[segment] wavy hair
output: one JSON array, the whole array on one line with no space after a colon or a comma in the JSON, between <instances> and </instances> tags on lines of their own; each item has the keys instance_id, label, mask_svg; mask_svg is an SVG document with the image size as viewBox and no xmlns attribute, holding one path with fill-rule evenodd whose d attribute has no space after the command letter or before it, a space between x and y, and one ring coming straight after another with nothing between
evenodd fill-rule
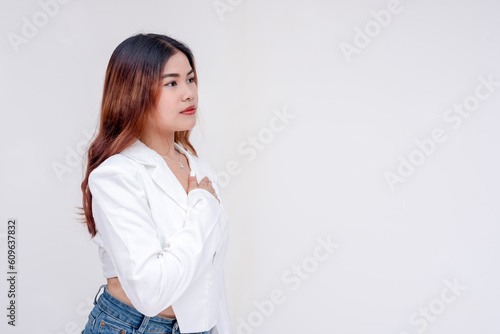
<instances>
[{"instance_id":1,"label":"wavy hair","mask_svg":"<svg viewBox=\"0 0 500 334\"><path fill-rule=\"evenodd\" d=\"M185 55L194 71L194 82L198 85L197 74L193 55L190 49L184 44L168 36L151 34L138 34L128 38L118 45L112 54L107 67L105 78L100 112L99 131L97 136L90 144L86 153L87 165L81 188L83 194L82 207L77 207L79 215L83 216L81 223L86 224L92 239L96 234L96 228L92 212L92 196L88 184L89 174L109 157L120 152L129 146L145 132L149 116L156 122L156 107L160 96L163 71L165 65L172 55L181 52ZM174 140L196 156L196 151L189 140L191 130L174 132Z\"/></svg>"}]
</instances>

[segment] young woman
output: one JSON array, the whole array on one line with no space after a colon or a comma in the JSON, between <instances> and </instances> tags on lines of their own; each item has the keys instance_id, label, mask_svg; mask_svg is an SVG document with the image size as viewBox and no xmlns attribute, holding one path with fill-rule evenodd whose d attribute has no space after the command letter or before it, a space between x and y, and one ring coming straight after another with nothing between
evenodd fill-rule
<instances>
[{"instance_id":1,"label":"young woman","mask_svg":"<svg viewBox=\"0 0 500 334\"><path fill-rule=\"evenodd\" d=\"M195 126L198 109L197 77L193 54L187 46L167 36L155 34L138 34L123 41L113 52L106 71L100 118L99 132L89 147L86 175L82 183L84 221L98 249L106 284L101 285L94 299L94 306L82 333L209 333L232 334L224 283L223 265L228 239L228 219L220 199L216 172L197 153L189 141L190 131ZM104 292L97 298L102 287Z\"/></svg>"}]
</instances>

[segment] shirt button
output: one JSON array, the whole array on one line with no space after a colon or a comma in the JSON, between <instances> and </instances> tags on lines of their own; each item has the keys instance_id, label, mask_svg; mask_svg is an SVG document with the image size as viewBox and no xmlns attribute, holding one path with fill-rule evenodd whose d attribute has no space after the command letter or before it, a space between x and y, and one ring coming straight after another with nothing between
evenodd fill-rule
<instances>
[{"instance_id":1,"label":"shirt button","mask_svg":"<svg viewBox=\"0 0 500 334\"><path fill-rule=\"evenodd\" d=\"M101 321L101 326L104 326L105 325L104 321Z\"/></svg>"},{"instance_id":2,"label":"shirt button","mask_svg":"<svg viewBox=\"0 0 500 334\"><path fill-rule=\"evenodd\" d=\"M120 333L123 334L127 333L126 332L126 331L122 329Z\"/></svg>"}]
</instances>

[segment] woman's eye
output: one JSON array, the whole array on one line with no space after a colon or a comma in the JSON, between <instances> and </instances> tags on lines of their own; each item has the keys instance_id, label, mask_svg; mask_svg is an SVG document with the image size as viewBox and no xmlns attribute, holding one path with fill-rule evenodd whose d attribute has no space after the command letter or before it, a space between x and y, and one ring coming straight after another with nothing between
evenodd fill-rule
<instances>
[{"instance_id":1,"label":"woman's eye","mask_svg":"<svg viewBox=\"0 0 500 334\"><path fill-rule=\"evenodd\" d=\"M166 84L163 86L171 86L172 84L176 84L176 81L172 81L172 82ZM188 82L192 83L196 81L194 81L195 77L193 77L187 80L191 80Z\"/></svg>"}]
</instances>

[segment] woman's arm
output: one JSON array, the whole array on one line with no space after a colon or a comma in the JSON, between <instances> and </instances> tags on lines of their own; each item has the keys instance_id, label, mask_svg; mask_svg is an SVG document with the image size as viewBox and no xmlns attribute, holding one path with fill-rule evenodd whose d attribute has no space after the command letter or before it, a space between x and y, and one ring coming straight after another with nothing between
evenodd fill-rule
<instances>
[{"instance_id":1,"label":"woman's arm","mask_svg":"<svg viewBox=\"0 0 500 334\"><path fill-rule=\"evenodd\" d=\"M117 272L118 278L127 296L138 311L148 316L155 316L173 303L183 294L190 284L206 267L211 265L213 256L226 228L217 223L222 210L217 199L207 190L198 188L188 192L188 210L184 227L171 236L166 247L162 249L144 190L136 176L137 170L110 165L102 165L92 171L89 177L89 187L93 195L92 207L96 228L100 231L103 244L109 254Z\"/></svg>"}]
</instances>

